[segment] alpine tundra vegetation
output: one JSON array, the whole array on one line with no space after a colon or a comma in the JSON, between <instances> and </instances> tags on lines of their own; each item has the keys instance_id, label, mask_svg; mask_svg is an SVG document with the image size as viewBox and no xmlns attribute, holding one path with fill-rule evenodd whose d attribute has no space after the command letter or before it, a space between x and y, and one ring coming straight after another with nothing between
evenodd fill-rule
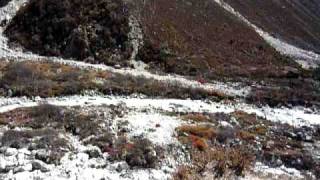
<instances>
[{"instance_id":1,"label":"alpine tundra vegetation","mask_svg":"<svg viewBox=\"0 0 320 180\"><path fill-rule=\"evenodd\" d=\"M256 179L320 179L320 2L315 0L304 1L292 0L283 1L231 0L0 0L0 179L9 180L61 179L94 180L149 180Z\"/></svg>"}]
</instances>

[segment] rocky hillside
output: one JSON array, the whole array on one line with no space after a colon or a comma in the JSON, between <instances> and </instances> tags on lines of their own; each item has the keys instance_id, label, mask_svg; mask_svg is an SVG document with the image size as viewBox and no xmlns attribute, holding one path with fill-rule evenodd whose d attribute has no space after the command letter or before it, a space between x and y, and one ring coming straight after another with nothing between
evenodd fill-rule
<instances>
[{"instance_id":1,"label":"rocky hillside","mask_svg":"<svg viewBox=\"0 0 320 180\"><path fill-rule=\"evenodd\" d=\"M320 5L317 1L302 2L293 0L283 1L187 0L0 0L0 179L10 180L41 179L158 179L190 180L200 179L320 179L320 78L319 13L316 8Z\"/></svg>"}]
</instances>

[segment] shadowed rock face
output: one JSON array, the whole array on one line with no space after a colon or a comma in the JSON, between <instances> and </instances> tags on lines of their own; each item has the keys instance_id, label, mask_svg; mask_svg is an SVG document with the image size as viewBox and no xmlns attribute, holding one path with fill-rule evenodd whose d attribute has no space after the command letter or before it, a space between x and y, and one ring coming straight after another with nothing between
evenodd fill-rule
<instances>
[{"instance_id":1,"label":"shadowed rock face","mask_svg":"<svg viewBox=\"0 0 320 180\"><path fill-rule=\"evenodd\" d=\"M273 35L301 48L314 51L320 53L320 0L309 0L305 1L297 0L250 0L224 0L243 15L250 21L261 28L268 32L273 34Z\"/></svg>"},{"instance_id":2,"label":"shadowed rock face","mask_svg":"<svg viewBox=\"0 0 320 180\"><path fill-rule=\"evenodd\" d=\"M188 75L207 75L209 79L216 76L233 77L267 77L284 76L282 69L285 66L290 66L286 58L280 55L261 38L255 31L239 20L233 15L227 12L221 7L213 1L207 0L200 1L196 0L148 0L142 6L141 17L141 21L145 39L145 44L139 53L138 58L148 63L156 63L167 72L171 72Z\"/></svg>"},{"instance_id":3,"label":"shadowed rock face","mask_svg":"<svg viewBox=\"0 0 320 180\"><path fill-rule=\"evenodd\" d=\"M6 5L7 5L10 0L0 0L0 7L2 7Z\"/></svg>"},{"instance_id":4,"label":"shadowed rock face","mask_svg":"<svg viewBox=\"0 0 320 180\"><path fill-rule=\"evenodd\" d=\"M128 12L123 2L118 0L31 0L26 7L20 9L18 13L6 29L5 33L8 37L10 42L20 43L26 49L42 55L53 56L59 56L67 58L74 58L80 60L110 64L117 63L118 59L110 57L117 57L121 59L127 59L131 52L130 47L127 42L130 29L128 23Z\"/></svg>"}]
</instances>

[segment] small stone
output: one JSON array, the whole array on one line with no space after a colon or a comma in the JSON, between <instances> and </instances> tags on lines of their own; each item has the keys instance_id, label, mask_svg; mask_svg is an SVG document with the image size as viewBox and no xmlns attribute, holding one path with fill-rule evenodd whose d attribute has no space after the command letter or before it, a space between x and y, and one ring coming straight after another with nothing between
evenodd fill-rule
<instances>
[{"instance_id":1,"label":"small stone","mask_svg":"<svg viewBox=\"0 0 320 180\"><path fill-rule=\"evenodd\" d=\"M221 126L226 127L232 127L230 128L234 127L229 123L225 121L222 121L220 122Z\"/></svg>"},{"instance_id":2,"label":"small stone","mask_svg":"<svg viewBox=\"0 0 320 180\"><path fill-rule=\"evenodd\" d=\"M90 160L92 158L97 158L101 156L101 152L97 149L90 149L85 152L89 155Z\"/></svg>"},{"instance_id":3,"label":"small stone","mask_svg":"<svg viewBox=\"0 0 320 180\"><path fill-rule=\"evenodd\" d=\"M7 164L5 160L1 159L0 160L0 173L6 168Z\"/></svg>"},{"instance_id":4,"label":"small stone","mask_svg":"<svg viewBox=\"0 0 320 180\"><path fill-rule=\"evenodd\" d=\"M32 171L39 170L42 172L46 172L50 171L39 162L34 161L33 163L32 161Z\"/></svg>"},{"instance_id":5,"label":"small stone","mask_svg":"<svg viewBox=\"0 0 320 180\"><path fill-rule=\"evenodd\" d=\"M35 158L44 162L49 162L49 154L45 151L42 150L37 152L36 151Z\"/></svg>"},{"instance_id":6,"label":"small stone","mask_svg":"<svg viewBox=\"0 0 320 180\"><path fill-rule=\"evenodd\" d=\"M41 165L39 162L32 162L32 171L36 170L40 170L42 166Z\"/></svg>"},{"instance_id":7,"label":"small stone","mask_svg":"<svg viewBox=\"0 0 320 180\"><path fill-rule=\"evenodd\" d=\"M31 171L32 169L32 164L26 164L26 165L14 168L13 171L14 174L27 171Z\"/></svg>"},{"instance_id":8,"label":"small stone","mask_svg":"<svg viewBox=\"0 0 320 180\"><path fill-rule=\"evenodd\" d=\"M313 141L312 138L312 136L306 135L305 140L309 142Z\"/></svg>"},{"instance_id":9,"label":"small stone","mask_svg":"<svg viewBox=\"0 0 320 180\"><path fill-rule=\"evenodd\" d=\"M280 166L284 163L280 160L282 159L277 159L276 161L276 165L279 166Z\"/></svg>"},{"instance_id":10,"label":"small stone","mask_svg":"<svg viewBox=\"0 0 320 180\"><path fill-rule=\"evenodd\" d=\"M7 148L8 147L0 147L0 153L5 153Z\"/></svg>"},{"instance_id":11,"label":"small stone","mask_svg":"<svg viewBox=\"0 0 320 180\"><path fill-rule=\"evenodd\" d=\"M120 162L116 168L116 171L119 172L123 171L124 170L129 169L129 167L127 163L125 162L121 163Z\"/></svg>"}]
</instances>

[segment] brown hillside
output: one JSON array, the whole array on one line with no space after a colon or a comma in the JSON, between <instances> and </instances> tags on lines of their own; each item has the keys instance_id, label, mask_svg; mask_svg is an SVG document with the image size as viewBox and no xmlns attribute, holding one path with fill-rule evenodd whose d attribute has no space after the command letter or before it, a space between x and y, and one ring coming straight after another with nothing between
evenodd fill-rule
<instances>
[{"instance_id":1,"label":"brown hillside","mask_svg":"<svg viewBox=\"0 0 320 180\"><path fill-rule=\"evenodd\" d=\"M280 55L261 38L258 34L214 2L207 0L200 1L196 0L150 0L145 2L141 11L141 20L146 42L144 48L140 49L139 58L146 62L152 62L157 67L161 67L167 72L171 72L188 75L197 75L201 74L210 78L219 76L230 77L277 77L286 75L287 71L284 71L284 66L288 66L289 64L286 58Z\"/></svg>"},{"instance_id":2,"label":"brown hillside","mask_svg":"<svg viewBox=\"0 0 320 180\"><path fill-rule=\"evenodd\" d=\"M305 49L314 51L320 53L320 0L285 0L287 1L281 0L226 0L229 4L246 17L252 22L262 28L266 31L272 33L276 36L281 38L288 42Z\"/></svg>"}]
</instances>

